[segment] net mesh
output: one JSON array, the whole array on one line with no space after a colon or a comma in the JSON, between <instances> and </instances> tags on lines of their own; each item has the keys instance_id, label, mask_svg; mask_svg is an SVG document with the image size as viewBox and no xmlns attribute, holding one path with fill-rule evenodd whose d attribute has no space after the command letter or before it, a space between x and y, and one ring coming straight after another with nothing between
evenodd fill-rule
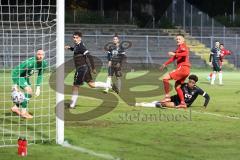
<instances>
[{"instance_id":1,"label":"net mesh","mask_svg":"<svg viewBox=\"0 0 240 160\"><path fill-rule=\"evenodd\" d=\"M52 0L37 1L33 0L18 0L14 1L8 0L0 1L0 78L0 146L16 145L18 137L26 138L31 143L35 143L38 141L47 141L55 138L55 116L54 112L55 102L55 93L49 86L49 76L56 63L56 21L55 23L56 15L56 1ZM48 66L43 76L43 82L41 85L41 93L39 97L33 96L29 102L28 108L29 112L33 114L33 119L29 120L24 119L10 111L13 104L11 100L11 88L13 84L11 76L11 72L13 68L25 60L35 56L35 54L40 47L45 51L45 58L48 62ZM37 72L30 78L33 95L36 89L36 84Z\"/></svg>"}]
</instances>

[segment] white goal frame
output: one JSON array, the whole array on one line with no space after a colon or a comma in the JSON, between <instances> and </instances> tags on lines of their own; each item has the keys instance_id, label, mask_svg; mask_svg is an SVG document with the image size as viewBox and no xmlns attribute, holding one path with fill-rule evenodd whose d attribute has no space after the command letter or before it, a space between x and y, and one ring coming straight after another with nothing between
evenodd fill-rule
<instances>
[{"instance_id":1,"label":"white goal frame","mask_svg":"<svg viewBox=\"0 0 240 160\"><path fill-rule=\"evenodd\" d=\"M57 43L56 48L57 46L56 53L56 143L59 144L63 144L64 140L64 93L64 64L64 46L65 26L65 0L57 0L57 6L56 4L57 12L57 20L56 18L57 24L57 30L56 41ZM57 115L61 115L60 117Z\"/></svg>"}]
</instances>

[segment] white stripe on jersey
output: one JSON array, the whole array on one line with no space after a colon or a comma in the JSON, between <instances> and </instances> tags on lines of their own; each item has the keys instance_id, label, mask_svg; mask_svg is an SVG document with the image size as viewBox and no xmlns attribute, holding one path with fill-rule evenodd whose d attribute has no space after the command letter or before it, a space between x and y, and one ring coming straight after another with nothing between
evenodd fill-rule
<instances>
[{"instance_id":1,"label":"white stripe on jersey","mask_svg":"<svg viewBox=\"0 0 240 160\"><path fill-rule=\"evenodd\" d=\"M206 94L206 92L204 92L202 96L205 96Z\"/></svg>"}]
</instances>

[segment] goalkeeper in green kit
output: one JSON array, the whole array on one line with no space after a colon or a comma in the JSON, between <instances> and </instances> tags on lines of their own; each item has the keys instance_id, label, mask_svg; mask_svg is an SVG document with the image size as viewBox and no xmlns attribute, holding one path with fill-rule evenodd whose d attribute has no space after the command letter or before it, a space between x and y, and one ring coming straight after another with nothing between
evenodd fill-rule
<instances>
[{"instance_id":1,"label":"goalkeeper in green kit","mask_svg":"<svg viewBox=\"0 0 240 160\"><path fill-rule=\"evenodd\" d=\"M36 81L36 87L35 96L39 96L40 94L40 86L43 80L43 73L47 66L47 61L43 59L45 55L43 50L42 49L38 49L35 57L30 58L21 63L12 70L12 78L14 86L13 85L12 95L12 99L15 104L11 109L11 110L19 115L24 118L29 119L33 118L34 117L30 114L29 114L27 110L28 102L32 96L32 90L29 77L35 73L36 71L38 74ZM24 94L22 94L18 87L19 87L24 90ZM20 105L22 106L20 109Z\"/></svg>"}]
</instances>

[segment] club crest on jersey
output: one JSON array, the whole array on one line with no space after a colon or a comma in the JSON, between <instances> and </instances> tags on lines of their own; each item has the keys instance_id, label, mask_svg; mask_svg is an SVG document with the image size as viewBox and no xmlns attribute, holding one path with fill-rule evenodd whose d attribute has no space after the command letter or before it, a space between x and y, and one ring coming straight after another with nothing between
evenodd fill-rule
<instances>
[{"instance_id":1,"label":"club crest on jersey","mask_svg":"<svg viewBox=\"0 0 240 160\"><path fill-rule=\"evenodd\" d=\"M113 50L112 53L113 55L117 55L118 53L118 51L117 50Z\"/></svg>"}]
</instances>

